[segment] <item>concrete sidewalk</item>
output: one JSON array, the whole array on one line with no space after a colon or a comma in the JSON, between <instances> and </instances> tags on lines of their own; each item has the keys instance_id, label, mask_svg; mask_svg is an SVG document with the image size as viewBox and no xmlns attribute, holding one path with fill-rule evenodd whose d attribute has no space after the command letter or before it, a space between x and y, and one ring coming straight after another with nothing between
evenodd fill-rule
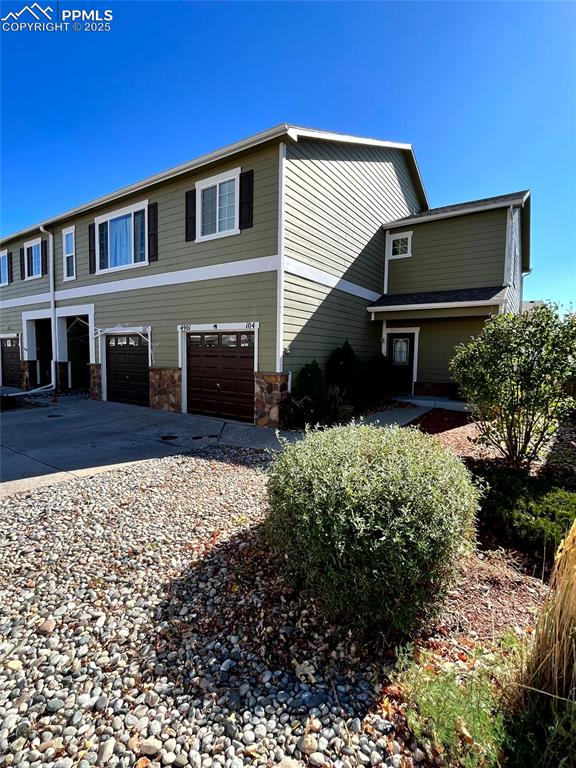
<instances>
[{"instance_id":1,"label":"concrete sidewalk","mask_svg":"<svg viewBox=\"0 0 576 768\"><path fill-rule=\"evenodd\" d=\"M48 397L38 398L36 407L16 409L1 414L0 476L0 497L76 477L85 477L132 462L191 452L213 444L260 449L280 449L277 433L272 429L199 416L158 411L143 407L89 400L79 396L64 396L53 405ZM414 407L400 407L371 415L365 421L386 424L406 424L429 409ZM284 431L283 436L289 440L299 439L301 433Z\"/></svg>"}]
</instances>

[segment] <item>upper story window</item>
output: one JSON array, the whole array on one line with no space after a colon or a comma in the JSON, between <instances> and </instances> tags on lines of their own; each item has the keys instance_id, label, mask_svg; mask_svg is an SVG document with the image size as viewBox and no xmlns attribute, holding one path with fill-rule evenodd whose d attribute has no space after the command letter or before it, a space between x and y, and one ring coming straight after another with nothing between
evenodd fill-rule
<instances>
[{"instance_id":1,"label":"upper story window","mask_svg":"<svg viewBox=\"0 0 576 768\"><path fill-rule=\"evenodd\" d=\"M207 240L239 233L239 187L240 167L230 171L196 182L196 203L197 207L196 218L199 223L199 231L196 238L197 241Z\"/></svg>"},{"instance_id":2,"label":"upper story window","mask_svg":"<svg viewBox=\"0 0 576 768\"><path fill-rule=\"evenodd\" d=\"M147 233L146 212L148 201L144 201L96 218L96 256L97 272L102 272L144 265L148 263L147 245Z\"/></svg>"},{"instance_id":3,"label":"upper story window","mask_svg":"<svg viewBox=\"0 0 576 768\"><path fill-rule=\"evenodd\" d=\"M8 262L8 254L7 250L3 250L5 251L0 252L0 286L4 286L8 285L9 281Z\"/></svg>"},{"instance_id":4,"label":"upper story window","mask_svg":"<svg viewBox=\"0 0 576 768\"><path fill-rule=\"evenodd\" d=\"M390 257L393 258L411 257L411 246L412 232L406 232L404 233L399 233L390 235Z\"/></svg>"},{"instance_id":5,"label":"upper story window","mask_svg":"<svg viewBox=\"0 0 576 768\"><path fill-rule=\"evenodd\" d=\"M64 281L76 279L75 246L75 227L73 226L62 231L63 255L63 279Z\"/></svg>"},{"instance_id":6,"label":"upper story window","mask_svg":"<svg viewBox=\"0 0 576 768\"><path fill-rule=\"evenodd\" d=\"M28 280L39 278L42 276L42 264L41 239L39 238L33 241L30 241L24 244L25 279Z\"/></svg>"}]
</instances>

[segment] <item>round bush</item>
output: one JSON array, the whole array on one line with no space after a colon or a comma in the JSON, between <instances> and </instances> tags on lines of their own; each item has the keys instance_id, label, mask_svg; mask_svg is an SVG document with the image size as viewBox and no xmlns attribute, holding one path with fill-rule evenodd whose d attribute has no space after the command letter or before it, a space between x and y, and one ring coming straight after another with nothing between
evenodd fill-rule
<instances>
[{"instance_id":1,"label":"round bush","mask_svg":"<svg viewBox=\"0 0 576 768\"><path fill-rule=\"evenodd\" d=\"M302 441L286 446L271 467L268 483L270 507L267 526L270 541L287 574L322 599L328 610L366 626L383 621L387 628L406 634L431 615L450 587L459 548L471 537L479 494L462 462L432 437L413 429L351 425L322 431L310 430Z\"/></svg>"}]
</instances>

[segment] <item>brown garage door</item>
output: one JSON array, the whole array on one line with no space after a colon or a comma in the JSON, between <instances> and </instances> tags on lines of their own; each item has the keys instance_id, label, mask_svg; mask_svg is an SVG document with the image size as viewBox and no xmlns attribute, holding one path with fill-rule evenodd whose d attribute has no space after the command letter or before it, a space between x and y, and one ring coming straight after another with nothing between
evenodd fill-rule
<instances>
[{"instance_id":1,"label":"brown garage door","mask_svg":"<svg viewBox=\"0 0 576 768\"><path fill-rule=\"evenodd\" d=\"M213 333L190 333L187 337L187 407L189 412L253 422L254 418L254 332L215 332Z\"/></svg>"},{"instance_id":2,"label":"brown garage door","mask_svg":"<svg viewBox=\"0 0 576 768\"><path fill-rule=\"evenodd\" d=\"M111 401L149 406L149 371L148 348L147 340L138 334L129 334L125 335L106 335L106 373L107 399Z\"/></svg>"},{"instance_id":3,"label":"brown garage door","mask_svg":"<svg viewBox=\"0 0 576 768\"><path fill-rule=\"evenodd\" d=\"M19 338L9 338L1 340L2 386L21 387L21 377L20 353Z\"/></svg>"}]
</instances>

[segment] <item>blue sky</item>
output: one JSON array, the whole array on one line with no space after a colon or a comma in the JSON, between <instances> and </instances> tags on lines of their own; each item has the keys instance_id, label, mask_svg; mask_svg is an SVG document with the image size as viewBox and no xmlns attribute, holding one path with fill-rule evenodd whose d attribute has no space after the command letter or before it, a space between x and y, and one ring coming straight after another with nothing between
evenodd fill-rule
<instances>
[{"instance_id":1,"label":"blue sky","mask_svg":"<svg viewBox=\"0 0 576 768\"><path fill-rule=\"evenodd\" d=\"M124 2L82 3L60 3L60 8L110 8L115 15L109 33L1 33L1 231L5 234L229 142L284 121L315 127L413 143L432 206L531 188L533 195L533 273L525 282L525 297L556 300L566 304L576 298L576 3L360 3ZM2 2L2 14L21 7L21 2Z\"/></svg>"}]
</instances>

